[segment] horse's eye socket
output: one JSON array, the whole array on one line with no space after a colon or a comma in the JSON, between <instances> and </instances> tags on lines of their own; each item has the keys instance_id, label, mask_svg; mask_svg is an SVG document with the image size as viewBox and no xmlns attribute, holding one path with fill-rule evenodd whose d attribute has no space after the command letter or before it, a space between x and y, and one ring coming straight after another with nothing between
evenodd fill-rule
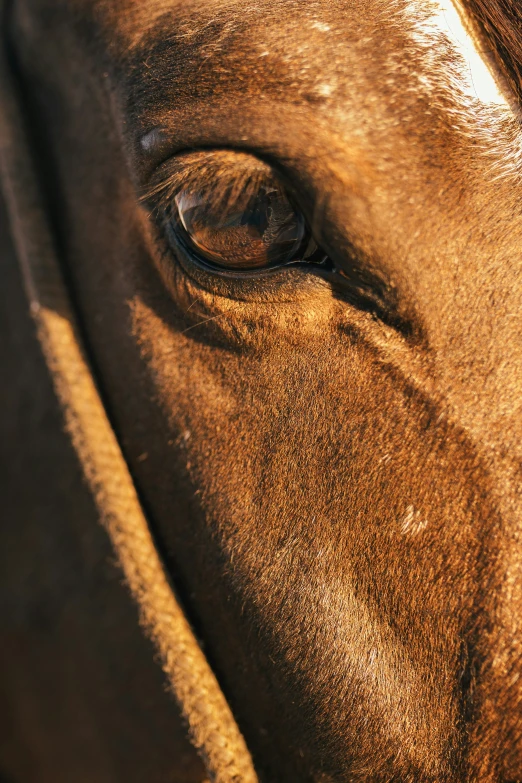
<instances>
[{"instance_id":1,"label":"horse's eye socket","mask_svg":"<svg viewBox=\"0 0 522 783\"><path fill-rule=\"evenodd\" d=\"M243 270L264 268L288 263L295 257L305 240L306 226L303 216L293 207L282 189L274 184L260 185L254 191L228 192L218 199L208 196L194 189L183 189L174 198L174 211L178 229L199 256L215 265L223 268Z\"/></svg>"}]
</instances>

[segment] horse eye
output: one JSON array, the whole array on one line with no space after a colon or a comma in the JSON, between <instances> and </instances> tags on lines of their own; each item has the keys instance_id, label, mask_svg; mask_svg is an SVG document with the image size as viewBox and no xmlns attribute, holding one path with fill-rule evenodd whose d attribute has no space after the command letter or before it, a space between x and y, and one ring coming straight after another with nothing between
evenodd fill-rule
<instances>
[{"instance_id":1,"label":"horse eye","mask_svg":"<svg viewBox=\"0 0 522 783\"><path fill-rule=\"evenodd\" d=\"M219 199L190 188L182 189L174 198L174 229L200 257L218 267L233 270L251 270L283 265L293 260L306 242L307 229L303 215L294 208L282 188L273 183L257 186L254 193L251 188L239 193L227 192Z\"/></svg>"}]
</instances>

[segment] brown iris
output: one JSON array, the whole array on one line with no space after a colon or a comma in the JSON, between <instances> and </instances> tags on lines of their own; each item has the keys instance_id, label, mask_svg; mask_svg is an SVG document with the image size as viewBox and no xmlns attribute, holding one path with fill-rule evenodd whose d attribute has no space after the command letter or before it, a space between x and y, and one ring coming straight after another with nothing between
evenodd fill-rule
<instances>
[{"instance_id":1,"label":"brown iris","mask_svg":"<svg viewBox=\"0 0 522 783\"><path fill-rule=\"evenodd\" d=\"M242 191L232 190L219 199L210 198L192 186L183 189L173 198L178 221L187 241L199 256L217 266L233 270L247 270L281 265L293 260L305 240L306 226L303 216L293 207L284 191L276 182L257 184L254 193L250 187Z\"/></svg>"}]
</instances>

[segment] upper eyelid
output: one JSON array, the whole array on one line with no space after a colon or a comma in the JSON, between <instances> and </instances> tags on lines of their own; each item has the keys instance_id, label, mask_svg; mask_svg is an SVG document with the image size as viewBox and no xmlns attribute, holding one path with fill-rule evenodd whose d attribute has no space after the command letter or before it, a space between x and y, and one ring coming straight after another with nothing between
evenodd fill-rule
<instances>
[{"instance_id":1,"label":"upper eyelid","mask_svg":"<svg viewBox=\"0 0 522 783\"><path fill-rule=\"evenodd\" d=\"M249 192L254 195L261 184L272 182L285 189L276 171L268 164L252 155L243 152L227 150L201 150L182 154L169 159L156 170L148 186L140 196L140 202L151 205L155 210L167 208L175 195L185 188L195 188L214 204L225 205L227 195L231 203L239 196ZM223 155L223 161L218 159Z\"/></svg>"}]
</instances>

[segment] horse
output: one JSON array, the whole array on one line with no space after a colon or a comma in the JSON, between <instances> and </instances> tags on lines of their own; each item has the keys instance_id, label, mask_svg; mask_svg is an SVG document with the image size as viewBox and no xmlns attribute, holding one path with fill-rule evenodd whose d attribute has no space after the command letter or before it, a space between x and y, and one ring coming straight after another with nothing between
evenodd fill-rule
<instances>
[{"instance_id":1,"label":"horse","mask_svg":"<svg viewBox=\"0 0 522 783\"><path fill-rule=\"evenodd\" d=\"M2 471L5 520L2 524L2 774L13 783L120 781L308 781L312 783L517 783L522 780L522 533L521 529L522 249L521 151L522 27L516 0L290 0L11 0L1 11L5 62L1 84L3 301ZM133 539L124 525L141 513L145 522ZM34 272L43 257L57 259L52 274Z\"/></svg>"}]
</instances>

